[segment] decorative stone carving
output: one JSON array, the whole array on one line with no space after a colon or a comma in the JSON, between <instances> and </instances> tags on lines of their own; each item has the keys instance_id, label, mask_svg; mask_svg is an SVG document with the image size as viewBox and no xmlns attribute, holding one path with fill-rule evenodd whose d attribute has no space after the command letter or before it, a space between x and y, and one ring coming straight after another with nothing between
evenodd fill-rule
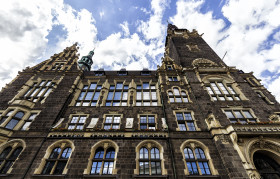
<instances>
[{"instance_id":1,"label":"decorative stone carving","mask_svg":"<svg viewBox=\"0 0 280 179\"><path fill-rule=\"evenodd\" d=\"M224 134L222 134L214 136L218 138L216 139L218 139L224 144L228 144L230 141L230 137L229 136Z\"/></svg>"},{"instance_id":2,"label":"decorative stone carving","mask_svg":"<svg viewBox=\"0 0 280 179\"><path fill-rule=\"evenodd\" d=\"M214 128L221 127L221 126L218 120L216 120L215 116L213 114L209 114L207 118L205 120L208 127L208 129Z\"/></svg>"},{"instance_id":3,"label":"decorative stone carving","mask_svg":"<svg viewBox=\"0 0 280 179\"><path fill-rule=\"evenodd\" d=\"M277 114L273 114L269 116L269 119L274 122L280 122L280 116Z\"/></svg>"},{"instance_id":4,"label":"decorative stone carving","mask_svg":"<svg viewBox=\"0 0 280 179\"><path fill-rule=\"evenodd\" d=\"M90 123L87 127L88 128L94 128L97 123L99 118L91 118L91 122Z\"/></svg>"},{"instance_id":5,"label":"decorative stone carving","mask_svg":"<svg viewBox=\"0 0 280 179\"><path fill-rule=\"evenodd\" d=\"M162 118L162 125L163 129L167 129L168 127L166 121L166 119L164 118Z\"/></svg>"},{"instance_id":6,"label":"decorative stone carving","mask_svg":"<svg viewBox=\"0 0 280 179\"><path fill-rule=\"evenodd\" d=\"M197 58L199 59L195 59L192 63L193 66L218 66L216 63L208 59L202 58Z\"/></svg>"},{"instance_id":7,"label":"decorative stone carving","mask_svg":"<svg viewBox=\"0 0 280 179\"><path fill-rule=\"evenodd\" d=\"M51 128L55 128L59 127L64 120L66 118L60 118L60 120Z\"/></svg>"},{"instance_id":8,"label":"decorative stone carving","mask_svg":"<svg viewBox=\"0 0 280 179\"><path fill-rule=\"evenodd\" d=\"M197 45L191 44L187 45L186 45L189 50L193 52L199 52L200 50Z\"/></svg>"},{"instance_id":9,"label":"decorative stone carving","mask_svg":"<svg viewBox=\"0 0 280 179\"><path fill-rule=\"evenodd\" d=\"M244 126L234 126L235 131L238 132L271 132L280 131L280 127L272 126L269 127L265 126L267 127L263 126L258 126L254 127L250 126L242 127Z\"/></svg>"},{"instance_id":10,"label":"decorative stone carving","mask_svg":"<svg viewBox=\"0 0 280 179\"><path fill-rule=\"evenodd\" d=\"M133 122L134 118L126 118L126 128L132 128L133 126Z\"/></svg>"}]
</instances>

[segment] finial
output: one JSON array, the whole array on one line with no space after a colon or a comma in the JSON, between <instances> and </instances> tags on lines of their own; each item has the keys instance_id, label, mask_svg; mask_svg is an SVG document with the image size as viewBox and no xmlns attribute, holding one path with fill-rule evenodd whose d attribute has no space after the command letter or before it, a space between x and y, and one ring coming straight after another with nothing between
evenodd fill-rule
<instances>
[{"instance_id":1,"label":"finial","mask_svg":"<svg viewBox=\"0 0 280 179\"><path fill-rule=\"evenodd\" d=\"M93 65L92 56L94 55L94 51L95 47L93 50L89 52L87 56L83 56L78 62L78 67L82 70L86 71L90 71L91 67L92 63Z\"/></svg>"}]
</instances>

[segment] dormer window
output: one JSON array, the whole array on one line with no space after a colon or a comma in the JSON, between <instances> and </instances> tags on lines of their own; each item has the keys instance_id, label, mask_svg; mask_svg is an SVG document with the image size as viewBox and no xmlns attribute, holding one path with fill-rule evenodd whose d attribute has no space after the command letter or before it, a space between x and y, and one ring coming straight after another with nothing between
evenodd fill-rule
<instances>
[{"instance_id":1,"label":"dormer window","mask_svg":"<svg viewBox=\"0 0 280 179\"><path fill-rule=\"evenodd\" d=\"M120 76L126 76L128 74L127 71L119 71L118 74Z\"/></svg>"},{"instance_id":2,"label":"dormer window","mask_svg":"<svg viewBox=\"0 0 280 179\"><path fill-rule=\"evenodd\" d=\"M167 70L173 70L173 69L172 65L167 65Z\"/></svg>"},{"instance_id":3,"label":"dormer window","mask_svg":"<svg viewBox=\"0 0 280 179\"><path fill-rule=\"evenodd\" d=\"M95 76L103 76L104 75L104 71L95 71Z\"/></svg>"}]
</instances>

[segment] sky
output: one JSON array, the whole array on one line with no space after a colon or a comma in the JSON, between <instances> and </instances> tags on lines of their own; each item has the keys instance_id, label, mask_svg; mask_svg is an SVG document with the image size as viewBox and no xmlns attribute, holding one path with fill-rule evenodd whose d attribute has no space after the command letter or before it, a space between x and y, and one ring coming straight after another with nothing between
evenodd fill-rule
<instances>
[{"instance_id":1,"label":"sky","mask_svg":"<svg viewBox=\"0 0 280 179\"><path fill-rule=\"evenodd\" d=\"M122 68L129 70L140 70L144 68L155 69L163 56L167 23L171 23L180 28L185 28L189 30L196 29L200 35L204 33L203 38L221 58L227 53L224 60L227 65L233 66L246 72L253 72L256 77L262 80L261 82L280 102L280 17L280 0L147 0L0 0L0 47L1 51L0 62L0 88L11 81L21 71L28 66L33 66L49 58L55 53L59 53L66 47L78 42L80 56L87 55L90 50L95 49L94 62L92 69L118 70Z\"/></svg>"}]
</instances>

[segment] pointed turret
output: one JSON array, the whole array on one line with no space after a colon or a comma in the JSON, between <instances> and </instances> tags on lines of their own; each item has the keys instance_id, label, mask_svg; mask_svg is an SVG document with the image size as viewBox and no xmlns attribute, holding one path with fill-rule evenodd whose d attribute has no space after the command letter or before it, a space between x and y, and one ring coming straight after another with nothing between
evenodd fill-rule
<instances>
[{"instance_id":1,"label":"pointed turret","mask_svg":"<svg viewBox=\"0 0 280 179\"><path fill-rule=\"evenodd\" d=\"M91 50L87 56L83 56L78 62L78 67L82 70L86 71L90 71L91 67L92 63L93 65L92 57L94 54L94 50L92 50L92 52Z\"/></svg>"}]
</instances>

